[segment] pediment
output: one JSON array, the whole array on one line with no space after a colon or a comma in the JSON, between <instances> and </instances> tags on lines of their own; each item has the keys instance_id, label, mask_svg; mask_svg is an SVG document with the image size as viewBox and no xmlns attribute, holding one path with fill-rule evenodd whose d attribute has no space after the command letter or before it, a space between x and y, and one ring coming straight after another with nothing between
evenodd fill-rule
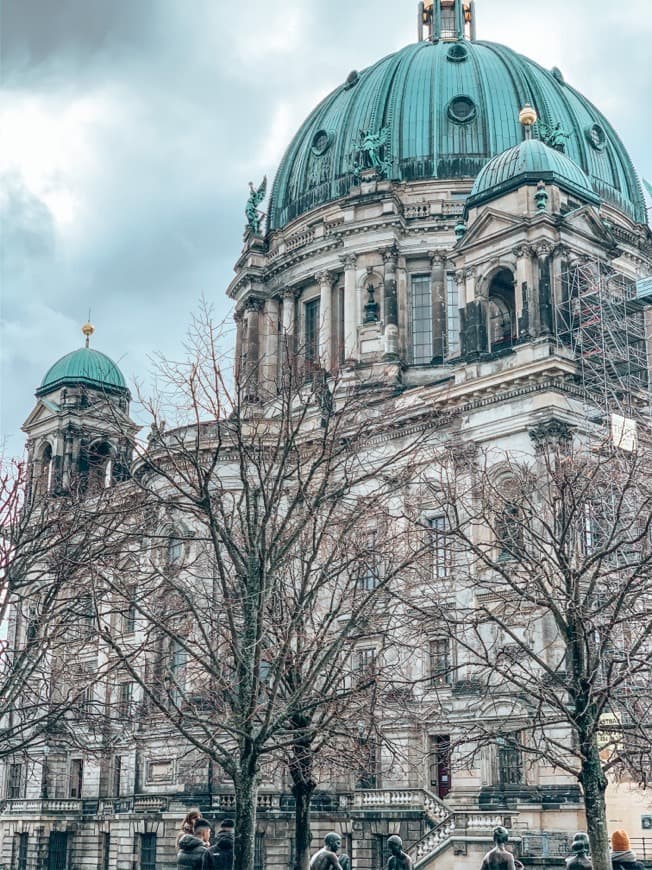
<instances>
[{"instance_id":1,"label":"pediment","mask_svg":"<svg viewBox=\"0 0 652 870\"><path fill-rule=\"evenodd\" d=\"M564 216L563 226L566 231L571 230L583 236L587 236L597 241L610 248L616 246L616 241L613 235L610 231L604 224L600 217L598 211L592 206L586 205L569 213Z\"/></svg>"},{"instance_id":2,"label":"pediment","mask_svg":"<svg viewBox=\"0 0 652 870\"><path fill-rule=\"evenodd\" d=\"M32 429L45 422L49 421L59 413L59 406L55 403L46 399L38 399L37 403L23 424L22 429L25 430Z\"/></svg>"},{"instance_id":3,"label":"pediment","mask_svg":"<svg viewBox=\"0 0 652 870\"><path fill-rule=\"evenodd\" d=\"M471 225L467 230L462 240L456 248L456 251L461 251L481 243L484 239L493 238L504 233L511 232L522 226L522 220L518 217L508 213L487 208Z\"/></svg>"}]
</instances>

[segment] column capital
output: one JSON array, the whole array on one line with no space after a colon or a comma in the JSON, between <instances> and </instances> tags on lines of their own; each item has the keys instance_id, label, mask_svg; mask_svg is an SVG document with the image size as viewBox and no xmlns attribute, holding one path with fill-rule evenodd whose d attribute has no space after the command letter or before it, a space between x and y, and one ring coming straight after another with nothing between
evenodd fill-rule
<instances>
[{"instance_id":1,"label":"column capital","mask_svg":"<svg viewBox=\"0 0 652 870\"><path fill-rule=\"evenodd\" d=\"M532 249L538 258L547 256L553 253L556 246L551 242L547 240L543 240L536 242L532 245Z\"/></svg>"},{"instance_id":2,"label":"column capital","mask_svg":"<svg viewBox=\"0 0 652 870\"><path fill-rule=\"evenodd\" d=\"M399 250L398 245L395 243L381 250L380 252L383 258L384 263L387 265L391 264L396 265L399 255Z\"/></svg>"},{"instance_id":3,"label":"column capital","mask_svg":"<svg viewBox=\"0 0 652 870\"><path fill-rule=\"evenodd\" d=\"M326 286L331 287L334 281L335 277L335 273L329 270L323 269L325 270L321 270L314 275L321 287Z\"/></svg>"},{"instance_id":4,"label":"column capital","mask_svg":"<svg viewBox=\"0 0 652 870\"><path fill-rule=\"evenodd\" d=\"M296 287L289 287L285 286L281 292L281 296L283 300L295 300L300 294L300 290Z\"/></svg>"},{"instance_id":5,"label":"column capital","mask_svg":"<svg viewBox=\"0 0 652 870\"><path fill-rule=\"evenodd\" d=\"M262 311L264 306L264 300L260 297L250 297L246 300L245 307L245 311Z\"/></svg>"},{"instance_id":6,"label":"column capital","mask_svg":"<svg viewBox=\"0 0 652 870\"><path fill-rule=\"evenodd\" d=\"M530 257L534 256L536 250L533 246L528 243L522 243L512 248L512 253L516 258Z\"/></svg>"},{"instance_id":7,"label":"column capital","mask_svg":"<svg viewBox=\"0 0 652 870\"><path fill-rule=\"evenodd\" d=\"M350 253L340 256L340 260L346 270L355 268L357 261L357 254L353 253Z\"/></svg>"},{"instance_id":8,"label":"column capital","mask_svg":"<svg viewBox=\"0 0 652 870\"><path fill-rule=\"evenodd\" d=\"M236 323L237 324L241 323L244 317L244 309L236 309L233 314L233 319Z\"/></svg>"},{"instance_id":9,"label":"column capital","mask_svg":"<svg viewBox=\"0 0 652 870\"><path fill-rule=\"evenodd\" d=\"M442 265L446 262L447 258L447 252L443 250L429 250L428 254L431 263L431 267L438 265Z\"/></svg>"},{"instance_id":10,"label":"column capital","mask_svg":"<svg viewBox=\"0 0 652 870\"><path fill-rule=\"evenodd\" d=\"M463 284L465 279L465 270L463 269L457 269L454 274L455 275L455 279L457 284Z\"/></svg>"}]
</instances>

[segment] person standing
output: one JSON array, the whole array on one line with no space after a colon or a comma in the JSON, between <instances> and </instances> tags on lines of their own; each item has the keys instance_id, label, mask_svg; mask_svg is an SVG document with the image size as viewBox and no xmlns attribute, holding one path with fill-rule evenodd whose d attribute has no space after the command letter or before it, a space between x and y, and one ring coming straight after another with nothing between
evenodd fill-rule
<instances>
[{"instance_id":1,"label":"person standing","mask_svg":"<svg viewBox=\"0 0 652 870\"><path fill-rule=\"evenodd\" d=\"M618 830L612 834L611 839L612 845L611 860L613 870L644 870L642 863L638 861L635 855L631 849L631 844L627 832L623 830Z\"/></svg>"},{"instance_id":2,"label":"person standing","mask_svg":"<svg viewBox=\"0 0 652 870\"><path fill-rule=\"evenodd\" d=\"M233 862L234 824L233 819L227 818L222 821L216 834L214 843L203 856L202 861L202 870L232 870Z\"/></svg>"},{"instance_id":3,"label":"person standing","mask_svg":"<svg viewBox=\"0 0 652 870\"><path fill-rule=\"evenodd\" d=\"M203 857L208 851L208 846L210 842L211 828L208 822L200 817L194 824L194 833L188 833L182 834L178 841L177 870L201 870Z\"/></svg>"}]
</instances>

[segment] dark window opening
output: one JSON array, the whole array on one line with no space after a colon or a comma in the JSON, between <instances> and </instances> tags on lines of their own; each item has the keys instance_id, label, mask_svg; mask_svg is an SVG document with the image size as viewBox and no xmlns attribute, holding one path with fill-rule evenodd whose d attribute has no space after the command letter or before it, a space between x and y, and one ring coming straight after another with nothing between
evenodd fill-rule
<instances>
[{"instance_id":1,"label":"dark window opening","mask_svg":"<svg viewBox=\"0 0 652 870\"><path fill-rule=\"evenodd\" d=\"M28 833L22 832L15 835L13 847L12 866L16 868L16 870L27 870L28 840Z\"/></svg>"},{"instance_id":2,"label":"dark window opening","mask_svg":"<svg viewBox=\"0 0 652 870\"><path fill-rule=\"evenodd\" d=\"M445 798L450 791L452 786L451 767L451 756L450 735L436 735L430 737L430 784L433 791L440 798Z\"/></svg>"},{"instance_id":3,"label":"dark window opening","mask_svg":"<svg viewBox=\"0 0 652 870\"><path fill-rule=\"evenodd\" d=\"M48 862L48 870L68 870L68 846L69 836L67 832L52 832L49 837Z\"/></svg>"},{"instance_id":4,"label":"dark window opening","mask_svg":"<svg viewBox=\"0 0 652 870\"><path fill-rule=\"evenodd\" d=\"M156 855L157 835L154 833L144 833L140 835L140 847L139 851L140 865L140 870L156 870Z\"/></svg>"},{"instance_id":5,"label":"dark window opening","mask_svg":"<svg viewBox=\"0 0 652 870\"><path fill-rule=\"evenodd\" d=\"M7 787L7 799L20 799L23 795L23 767L22 763L9 764L8 772Z\"/></svg>"},{"instance_id":6,"label":"dark window opening","mask_svg":"<svg viewBox=\"0 0 652 870\"><path fill-rule=\"evenodd\" d=\"M430 275L412 275L411 280L411 319L412 347L411 362L416 365L430 364L433 356L432 303Z\"/></svg>"},{"instance_id":7,"label":"dark window opening","mask_svg":"<svg viewBox=\"0 0 652 870\"><path fill-rule=\"evenodd\" d=\"M81 799L83 782L83 759L74 759L71 761L69 787L69 797L73 799Z\"/></svg>"},{"instance_id":8,"label":"dark window opening","mask_svg":"<svg viewBox=\"0 0 652 870\"><path fill-rule=\"evenodd\" d=\"M522 753L519 734L514 734L506 736L499 737L497 741L498 749L498 772L499 784L503 786L519 784L523 783L523 764Z\"/></svg>"},{"instance_id":9,"label":"dark window opening","mask_svg":"<svg viewBox=\"0 0 652 870\"><path fill-rule=\"evenodd\" d=\"M319 337L320 315L320 300L316 299L310 301L305 304L305 338L304 349L306 368L306 375L310 375L314 369L318 366L319 358Z\"/></svg>"},{"instance_id":10,"label":"dark window opening","mask_svg":"<svg viewBox=\"0 0 652 870\"><path fill-rule=\"evenodd\" d=\"M431 534L432 555L433 565L433 575L437 578L443 578L447 577L452 566L452 542L448 518L444 515L440 515L432 518L429 523Z\"/></svg>"},{"instance_id":11,"label":"dark window opening","mask_svg":"<svg viewBox=\"0 0 652 870\"><path fill-rule=\"evenodd\" d=\"M106 442L101 442L92 446L89 450L87 460L87 482L86 491L90 494L99 492L103 489L111 486L113 482L113 464L111 456L112 451L110 445Z\"/></svg>"},{"instance_id":12,"label":"dark window opening","mask_svg":"<svg viewBox=\"0 0 652 870\"><path fill-rule=\"evenodd\" d=\"M490 284L488 305L489 321L488 327L490 350L494 351L511 347L517 336L516 325L514 281L512 273L506 269L502 269L495 275Z\"/></svg>"},{"instance_id":13,"label":"dark window opening","mask_svg":"<svg viewBox=\"0 0 652 870\"><path fill-rule=\"evenodd\" d=\"M515 559L522 555L524 551L523 530L523 520L521 512L518 506L512 503L507 503L496 520L496 535L498 546L498 561L505 561Z\"/></svg>"},{"instance_id":14,"label":"dark window opening","mask_svg":"<svg viewBox=\"0 0 652 870\"><path fill-rule=\"evenodd\" d=\"M451 667L450 644L449 638L442 637L430 640L429 645L430 683L433 687L450 685L452 680Z\"/></svg>"},{"instance_id":15,"label":"dark window opening","mask_svg":"<svg viewBox=\"0 0 652 870\"><path fill-rule=\"evenodd\" d=\"M265 870L265 857L264 836L264 832L256 832L255 837L253 870Z\"/></svg>"}]
</instances>

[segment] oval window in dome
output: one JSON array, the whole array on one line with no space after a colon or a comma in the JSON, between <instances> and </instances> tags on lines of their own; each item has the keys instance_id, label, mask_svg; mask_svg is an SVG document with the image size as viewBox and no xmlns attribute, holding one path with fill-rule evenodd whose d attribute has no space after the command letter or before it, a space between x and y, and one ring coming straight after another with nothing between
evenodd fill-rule
<instances>
[{"instance_id":1,"label":"oval window in dome","mask_svg":"<svg viewBox=\"0 0 652 870\"><path fill-rule=\"evenodd\" d=\"M314 136L312 142L312 151L317 156L321 156L327 151L331 144L332 138L330 134L326 130L320 129Z\"/></svg>"},{"instance_id":2,"label":"oval window in dome","mask_svg":"<svg viewBox=\"0 0 652 870\"><path fill-rule=\"evenodd\" d=\"M585 129L585 134L589 143L595 150L602 151L606 144L606 134L602 127L597 124L593 124Z\"/></svg>"},{"instance_id":3,"label":"oval window in dome","mask_svg":"<svg viewBox=\"0 0 652 870\"><path fill-rule=\"evenodd\" d=\"M448 106L447 113L449 118L456 123L466 123L474 119L476 115L476 107L473 101L468 96L457 96L451 100Z\"/></svg>"},{"instance_id":4,"label":"oval window in dome","mask_svg":"<svg viewBox=\"0 0 652 870\"><path fill-rule=\"evenodd\" d=\"M448 50L447 55L447 59L452 62L464 62L468 57L468 50L462 43L454 43Z\"/></svg>"}]
</instances>

